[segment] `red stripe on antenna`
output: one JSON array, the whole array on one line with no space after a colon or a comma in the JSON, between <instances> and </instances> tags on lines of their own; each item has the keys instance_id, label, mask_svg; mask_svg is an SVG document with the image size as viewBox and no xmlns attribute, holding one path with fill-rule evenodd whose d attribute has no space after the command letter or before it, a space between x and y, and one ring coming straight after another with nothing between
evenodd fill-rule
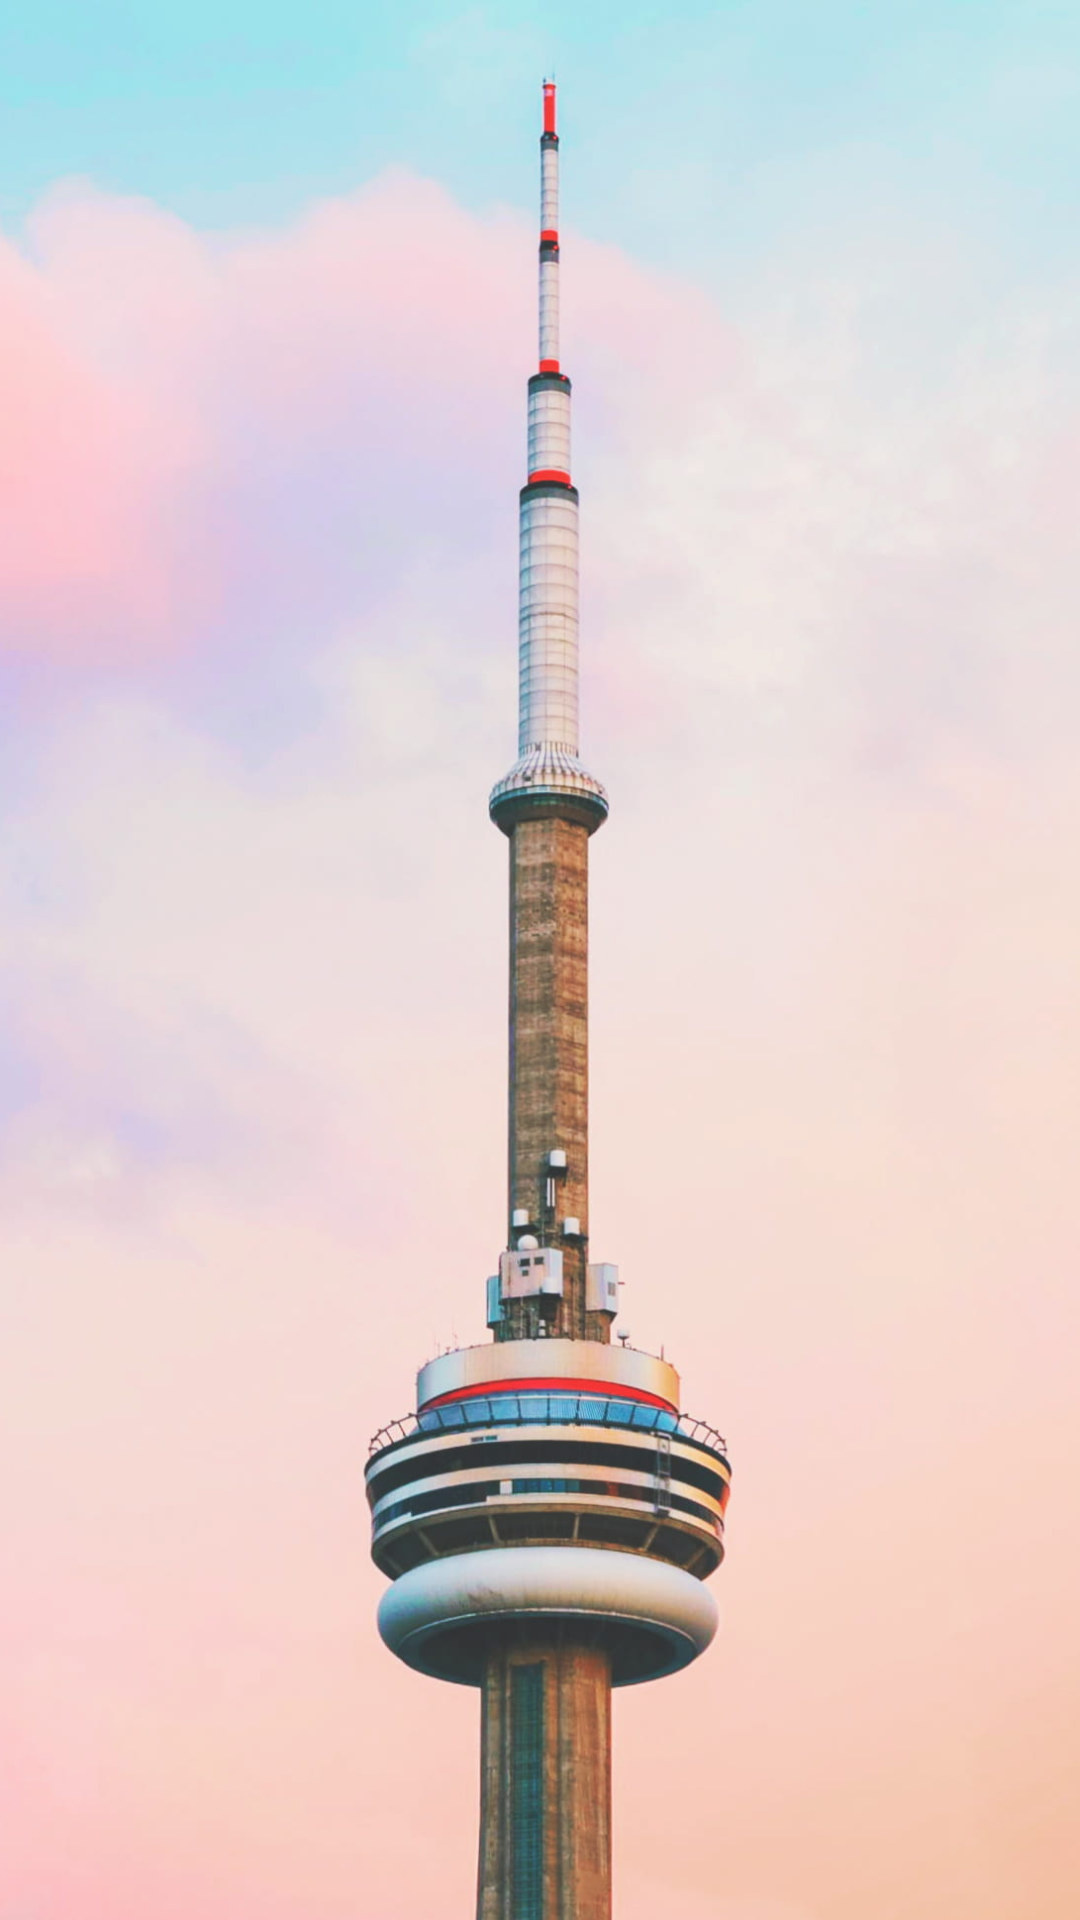
<instances>
[{"instance_id":1,"label":"red stripe on antenna","mask_svg":"<svg viewBox=\"0 0 1080 1920\"><path fill-rule=\"evenodd\" d=\"M543 86L543 107L544 111L543 132L551 134L556 134L556 89L554 81L544 81Z\"/></svg>"},{"instance_id":2,"label":"red stripe on antenna","mask_svg":"<svg viewBox=\"0 0 1080 1920\"><path fill-rule=\"evenodd\" d=\"M557 374L560 370L560 364L558 360L554 359L542 359L539 363L539 371L543 373L552 372Z\"/></svg>"},{"instance_id":3,"label":"red stripe on antenna","mask_svg":"<svg viewBox=\"0 0 1080 1920\"><path fill-rule=\"evenodd\" d=\"M529 484L541 482L556 482L570 486L570 474L562 470L548 469L540 469L530 473L528 477Z\"/></svg>"}]
</instances>

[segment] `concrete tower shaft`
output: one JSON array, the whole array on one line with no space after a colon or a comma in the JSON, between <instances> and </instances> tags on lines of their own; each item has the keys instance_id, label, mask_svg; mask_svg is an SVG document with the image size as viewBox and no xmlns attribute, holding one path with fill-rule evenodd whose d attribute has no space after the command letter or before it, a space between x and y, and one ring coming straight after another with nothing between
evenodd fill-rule
<instances>
[{"instance_id":1,"label":"concrete tower shaft","mask_svg":"<svg viewBox=\"0 0 1080 1920\"><path fill-rule=\"evenodd\" d=\"M481 1806L477 1920L538 1920L570 1913L578 1920L608 1920L611 1910L611 1660L605 1648L551 1635L499 1646L488 1659L482 1690Z\"/></svg>"},{"instance_id":2,"label":"concrete tower shaft","mask_svg":"<svg viewBox=\"0 0 1080 1920\"><path fill-rule=\"evenodd\" d=\"M509 1201L511 1221L523 1217L542 1246L558 1249L562 1257L562 1297L509 1300L495 1329L497 1339L532 1338L541 1330L571 1338L610 1339L610 1315L588 1311L586 1302L588 1213L588 1039L587 1035L588 899L588 829L554 811L517 821L510 834ZM553 1170L549 1162L553 1147L565 1153L565 1166Z\"/></svg>"}]
</instances>

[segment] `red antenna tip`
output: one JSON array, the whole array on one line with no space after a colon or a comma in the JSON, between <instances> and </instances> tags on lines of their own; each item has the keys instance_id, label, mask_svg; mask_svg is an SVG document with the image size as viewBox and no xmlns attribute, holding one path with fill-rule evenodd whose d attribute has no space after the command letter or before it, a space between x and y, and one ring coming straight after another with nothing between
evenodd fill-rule
<instances>
[{"instance_id":1,"label":"red antenna tip","mask_svg":"<svg viewBox=\"0 0 1080 1920\"><path fill-rule=\"evenodd\" d=\"M543 100L544 110L543 131L547 134L556 134L556 86L554 81L543 81Z\"/></svg>"}]
</instances>

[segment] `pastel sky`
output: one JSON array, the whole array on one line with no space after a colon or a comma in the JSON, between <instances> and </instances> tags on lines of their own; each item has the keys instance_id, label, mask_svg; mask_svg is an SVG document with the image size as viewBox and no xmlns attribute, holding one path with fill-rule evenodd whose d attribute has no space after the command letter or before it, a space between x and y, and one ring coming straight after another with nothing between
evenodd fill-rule
<instances>
[{"instance_id":1,"label":"pastel sky","mask_svg":"<svg viewBox=\"0 0 1080 1920\"><path fill-rule=\"evenodd\" d=\"M619 1920L1067 1920L1080 1912L1077 1103L1080 1098L1080 487L1080 12L1045 0L725 5L406 5L38 0L0 25L0 1541L0 1920L420 1920L472 1910L478 1702L407 1673L377 1642L362 1471L369 1433L410 1406L416 1365L443 1344L482 1338L483 1287L503 1226L506 854L484 804L514 745L516 500L533 338L535 139L542 72L561 80L566 331L583 514L586 751L614 801L593 860L593 1248L622 1267L631 1337L682 1367L686 1405L728 1432L735 1470L718 1646L688 1675L616 1698L616 1891Z\"/></svg>"}]
</instances>

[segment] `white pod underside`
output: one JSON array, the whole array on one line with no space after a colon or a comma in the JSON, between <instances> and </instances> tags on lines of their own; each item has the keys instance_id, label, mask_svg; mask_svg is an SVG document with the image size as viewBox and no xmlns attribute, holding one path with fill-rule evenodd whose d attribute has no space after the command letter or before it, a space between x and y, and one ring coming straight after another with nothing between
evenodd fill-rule
<instances>
[{"instance_id":1,"label":"white pod underside","mask_svg":"<svg viewBox=\"0 0 1080 1920\"><path fill-rule=\"evenodd\" d=\"M380 1634L391 1651L416 1670L466 1684L478 1684L475 1660L469 1657L470 1629L480 1629L486 1642L494 1624L535 1622L539 1631L577 1620L589 1635L611 1642L614 1685L657 1678L686 1666L710 1645L718 1626L718 1609L711 1593L691 1574L666 1562L615 1549L568 1546L527 1546L478 1550L431 1561L402 1575L384 1595L377 1614Z\"/></svg>"}]
</instances>

